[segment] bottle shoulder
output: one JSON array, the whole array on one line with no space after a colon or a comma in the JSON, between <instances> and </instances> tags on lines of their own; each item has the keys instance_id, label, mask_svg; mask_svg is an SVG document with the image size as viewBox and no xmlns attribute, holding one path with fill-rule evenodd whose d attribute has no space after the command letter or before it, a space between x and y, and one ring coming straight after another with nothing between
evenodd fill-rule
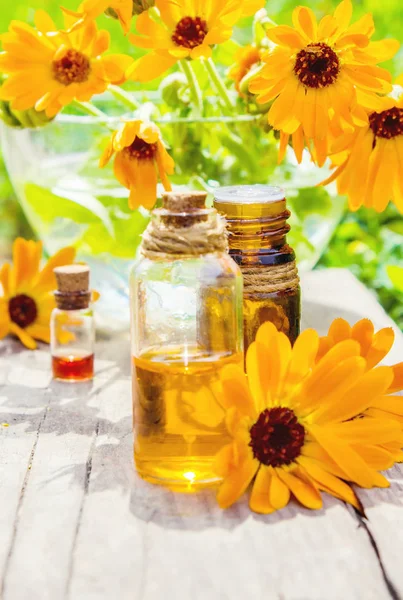
<instances>
[{"instance_id":1,"label":"bottle shoulder","mask_svg":"<svg viewBox=\"0 0 403 600\"><path fill-rule=\"evenodd\" d=\"M131 277L136 279L161 274L165 274L168 276L173 273L192 271L194 274L205 275L209 274L217 276L223 276L234 277L241 276L241 271L229 254L225 252L213 253L195 256L188 255L177 258L166 258L154 260L149 258L143 257L139 258L133 265L131 269Z\"/></svg>"}]
</instances>

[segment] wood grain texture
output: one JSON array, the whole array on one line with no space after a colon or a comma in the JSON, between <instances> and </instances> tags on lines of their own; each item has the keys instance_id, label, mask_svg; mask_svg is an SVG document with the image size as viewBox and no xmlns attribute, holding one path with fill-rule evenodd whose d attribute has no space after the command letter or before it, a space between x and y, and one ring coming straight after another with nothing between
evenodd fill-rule
<instances>
[{"instance_id":1,"label":"wood grain texture","mask_svg":"<svg viewBox=\"0 0 403 600\"><path fill-rule=\"evenodd\" d=\"M283 600L384 600L403 597L403 512L402 507L403 469L396 466L389 474L392 484L389 490L359 491L370 521L362 523L351 508L328 496L322 511L312 512L292 503L280 513L266 517L251 514L245 501L225 512L217 509L213 491L191 496L177 494L148 484L136 476L133 466L129 339L127 335L111 340L98 341L95 382L75 385L52 382L47 349L31 353L8 341L0 344L0 423L9 423L8 427L0 426L0 559L1 599L11 600L161 600L166 598L204 600L248 599ZM304 276L304 326L314 326L323 334L334 317L343 316L352 323L366 315L380 327L392 324L374 298L346 271L328 271ZM402 360L403 338L399 332L393 361Z\"/></svg>"}]
</instances>

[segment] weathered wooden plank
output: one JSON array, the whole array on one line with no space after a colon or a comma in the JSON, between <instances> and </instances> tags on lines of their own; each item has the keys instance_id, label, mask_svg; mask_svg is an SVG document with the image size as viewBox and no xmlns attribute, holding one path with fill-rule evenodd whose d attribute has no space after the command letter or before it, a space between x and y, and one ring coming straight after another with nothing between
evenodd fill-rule
<instances>
[{"instance_id":1,"label":"weathered wooden plank","mask_svg":"<svg viewBox=\"0 0 403 600\"><path fill-rule=\"evenodd\" d=\"M0 515L0 535L6 532L6 549L0 555L0 569L5 563L4 600L36 599L103 600L159 600L167 597L218 600L261 597L266 599L303 600L383 600L392 597L367 530L359 525L355 513L333 498L326 498L324 511L313 513L293 504L279 514L263 517L250 514L245 502L224 513L217 508L213 492L184 497L150 485L137 478L133 468L132 447L129 343L126 335L116 340L99 342L98 351L97 378L93 384L63 385L50 382L48 352L9 354L10 344L0 345L0 381L8 383L0 389L0 398L6 414L17 411L17 419L0 438L0 452L6 439L1 467L10 488L4 495L6 521ZM342 315L352 323L364 316L372 318L380 328L390 323L374 299L348 274L342 271L304 275L304 323L324 333L333 318ZM386 503L369 506L375 497L373 491L363 492L370 516L370 526L376 540L391 519ZM403 574L398 572L398 559L403 547L403 540L399 538L394 563L391 539L380 544L385 557L387 575L399 590L403 584ZM397 514L401 481L391 490L380 494L393 494ZM31 470L26 469L35 443ZM18 510L17 519L9 527L8 522ZM18 462L19 476L10 475ZM9 361L2 373L2 359Z\"/></svg>"}]
</instances>

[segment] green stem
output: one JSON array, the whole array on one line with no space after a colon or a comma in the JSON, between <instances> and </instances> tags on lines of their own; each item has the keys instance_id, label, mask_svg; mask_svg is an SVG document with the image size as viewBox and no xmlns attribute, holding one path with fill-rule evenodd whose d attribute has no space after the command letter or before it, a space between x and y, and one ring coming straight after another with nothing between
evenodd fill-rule
<instances>
[{"instance_id":1,"label":"green stem","mask_svg":"<svg viewBox=\"0 0 403 600\"><path fill-rule=\"evenodd\" d=\"M89 102L82 102L75 99L71 104L71 106L76 108L82 112L88 115L99 118L99 122L101 123L111 131L115 131L115 127L109 122L109 118L105 113Z\"/></svg>"},{"instance_id":2,"label":"green stem","mask_svg":"<svg viewBox=\"0 0 403 600\"><path fill-rule=\"evenodd\" d=\"M232 113L234 106L228 93L228 91L223 82L221 77L218 72L212 59L208 58L204 63L211 79L219 95L228 111Z\"/></svg>"},{"instance_id":3,"label":"green stem","mask_svg":"<svg viewBox=\"0 0 403 600\"><path fill-rule=\"evenodd\" d=\"M77 100L73 100L72 104L70 105L74 107L91 116L100 117L106 121L109 119L105 113L89 102L81 102Z\"/></svg>"},{"instance_id":4,"label":"green stem","mask_svg":"<svg viewBox=\"0 0 403 600\"><path fill-rule=\"evenodd\" d=\"M131 94L122 89L118 86L111 84L107 87L111 94L125 106L132 110L136 110L139 108L139 104L135 100Z\"/></svg>"},{"instance_id":5,"label":"green stem","mask_svg":"<svg viewBox=\"0 0 403 600\"><path fill-rule=\"evenodd\" d=\"M183 59L180 62L180 66L188 81L191 92L192 99L195 107L196 113L201 117L203 113L203 99L201 90L197 79L193 69L190 64L190 61Z\"/></svg>"}]
</instances>

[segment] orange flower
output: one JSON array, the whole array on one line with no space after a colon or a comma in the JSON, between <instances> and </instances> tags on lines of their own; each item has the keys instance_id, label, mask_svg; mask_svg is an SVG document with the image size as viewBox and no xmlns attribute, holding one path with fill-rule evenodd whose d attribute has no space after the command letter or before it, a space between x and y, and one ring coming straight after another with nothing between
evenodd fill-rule
<instances>
[{"instance_id":1,"label":"orange flower","mask_svg":"<svg viewBox=\"0 0 403 600\"><path fill-rule=\"evenodd\" d=\"M274 48L263 55L264 65L250 85L250 92L257 94L257 102L264 104L273 100L268 116L268 121L273 128L283 133L283 148L291 135L300 160L300 146L306 142L315 149L315 157L318 164L322 165L327 157L329 135L335 132L350 131L369 122L364 107L369 99L391 91L391 77L388 72L376 65L394 56L399 48L398 41L390 39L371 42L375 29L372 16L367 14L354 24L350 24L353 10L352 0L342 0L332 16L327 15L318 23L313 12L309 7L299 6L293 11L293 28L285 25L267 29L267 36L275 44Z\"/></svg>"},{"instance_id":2,"label":"orange flower","mask_svg":"<svg viewBox=\"0 0 403 600\"><path fill-rule=\"evenodd\" d=\"M135 81L146 82L158 77L170 68L179 60L189 58L194 59L211 57L213 47L230 39L235 24L242 17L251 15L264 5L264 0L156 0L155 6L159 13L159 18L155 18L149 11L144 12L137 18L136 27L140 35L130 35L131 42L138 47L153 50L139 59L128 72L128 76Z\"/></svg>"},{"instance_id":3,"label":"orange flower","mask_svg":"<svg viewBox=\"0 0 403 600\"><path fill-rule=\"evenodd\" d=\"M228 431L234 440L217 453L215 464L217 474L224 479L218 493L218 504L223 508L229 507L253 484L250 499L250 508L256 512L269 514L288 505L291 494L308 508L317 509L322 507L321 491L325 491L359 508L360 504L348 482L352 482L366 488L390 486L388 482L378 471L388 468L401 458L402 436L401 428L395 420L378 415L361 415L383 396L390 386L393 378L393 371L389 367L367 368L367 362L361 355L361 346L356 340L348 339L337 343L318 361L319 336L313 329L303 332L292 349L288 338L270 323L266 323L259 329L255 342L250 346L246 357L247 375L237 366L228 366L222 372L223 400Z\"/></svg>"},{"instance_id":4,"label":"orange flower","mask_svg":"<svg viewBox=\"0 0 403 600\"><path fill-rule=\"evenodd\" d=\"M165 149L159 128L153 123L138 119L123 123L119 130L114 132L100 160L100 166L104 167L116 152L114 171L116 177L121 184L130 190L129 207L134 210L141 205L150 210L155 205L157 194L157 184L159 176L166 191L171 191L171 185L166 175L174 173L174 162Z\"/></svg>"},{"instance_id":5,"label":"orange flower","mask_svg":"<svg viewBox=\"0 0 403 600\"><path fill-rule=\"evenodd\" d=\"M332 152L333 165L337 168L331 176L321 185L325 185L336 179L339 193L348 195L350 209L356 211L362 206L373 209L378 212L384 211L391 200L395 203L398 210L403 214L403 181L402 177L403 161L403 93L396 97L387 97L377 98L373 110L366 106L369 113L369 123L337 138L333 145Z\"/></svg>"},{"instance_id":6,"label":"orange flower","mask_svg":"<svg viewBox=\"0 0 403 600\"><path fill-rule=\"evenodd\" d=\"M248 46L238 49L235 55L235 63L228 73L229 78L235 82L235 87L238 92L240 92L240 84L243 79L251 70L254 66L258 65L261 59L262 51L258 48L249 44Z\"/></svg>"},{"instance_id":7,"label":"orange flower","mask_svg":"<svg viewBox=\"0 0 403 600\"><path fill-rule=\"evenodd\" d=\"M75 256L74 248L67 247L61 250L51 258L42 270L40 270L40 262L42 254L42 242L27 241L18 237L13 244L13 267L8 263L4 264L0 270L0 281L2 288L2 292L0 296L0 340L10 334L17 336L28 349L36 349L36 340L50 343L50 317L55 304L53 291L56 287L56 281L52 270L56 267L72 263Z\"/></svg>"},{"instance_id":8,"label":"orange flower","mask_svg":"<svg viewBox=\"0 0 403 600\"><path fill-rule=\"evenodd\" d=\"M12 21L8 32L0 37L5 51L0 54L0 72L9 76L0 89L0 99L10 101L12 109L23 111L34 107L38 111L45 111L48 118L54 117L65 106L74 100L87 101L95 94L103 93L110 83L122 83L125 79L125 71L133 62L130 57L120 54L102 56L109 47L110 37L108 31L97 31L96 23L90 22L76 32L70 33L58 31L56 25L45 11L40 10L35 13L35 28L19 21ZM72 23L71 16L65 16L66 28Z\"/></svg>"},{"instance_id":9,"label":"orange flower","mask_svg":"<svg viewBox=\"0 0 403 600\"><path fill-rule=\"evenodd\" d=\"M89 23L101 15L109 9L113 11L120 23L125 34L129 31L133 14L133 0L84 0L79 7L78 11L76 12L63 8L64 13L73 19L73 23L70 29L70 31Z\"/></svg>"},{"instance_id":10,"label":"orange flower","mask_svg":"<svg viewBox=\"0 0 403 600\"><path fill-rule=\"evenodd\" d=\"M347 340L353 340L359 343L360 349L360 355L366 360L366 370L372 369L380 363L387 355L393 346L395 335L392 328L384 328L375 333L373 323L368 319L362 319L351 327L348 322L340 317L332 323L326 336L320 338L320 342L316 361L321 360L337 343ZM376 399L365 413L374 416L381 416L396 419L403 424L403 396L390 396L390 394L403 390L403 362L392 365L393 378L384 396Z\"/></svg>"}]
</instances>

